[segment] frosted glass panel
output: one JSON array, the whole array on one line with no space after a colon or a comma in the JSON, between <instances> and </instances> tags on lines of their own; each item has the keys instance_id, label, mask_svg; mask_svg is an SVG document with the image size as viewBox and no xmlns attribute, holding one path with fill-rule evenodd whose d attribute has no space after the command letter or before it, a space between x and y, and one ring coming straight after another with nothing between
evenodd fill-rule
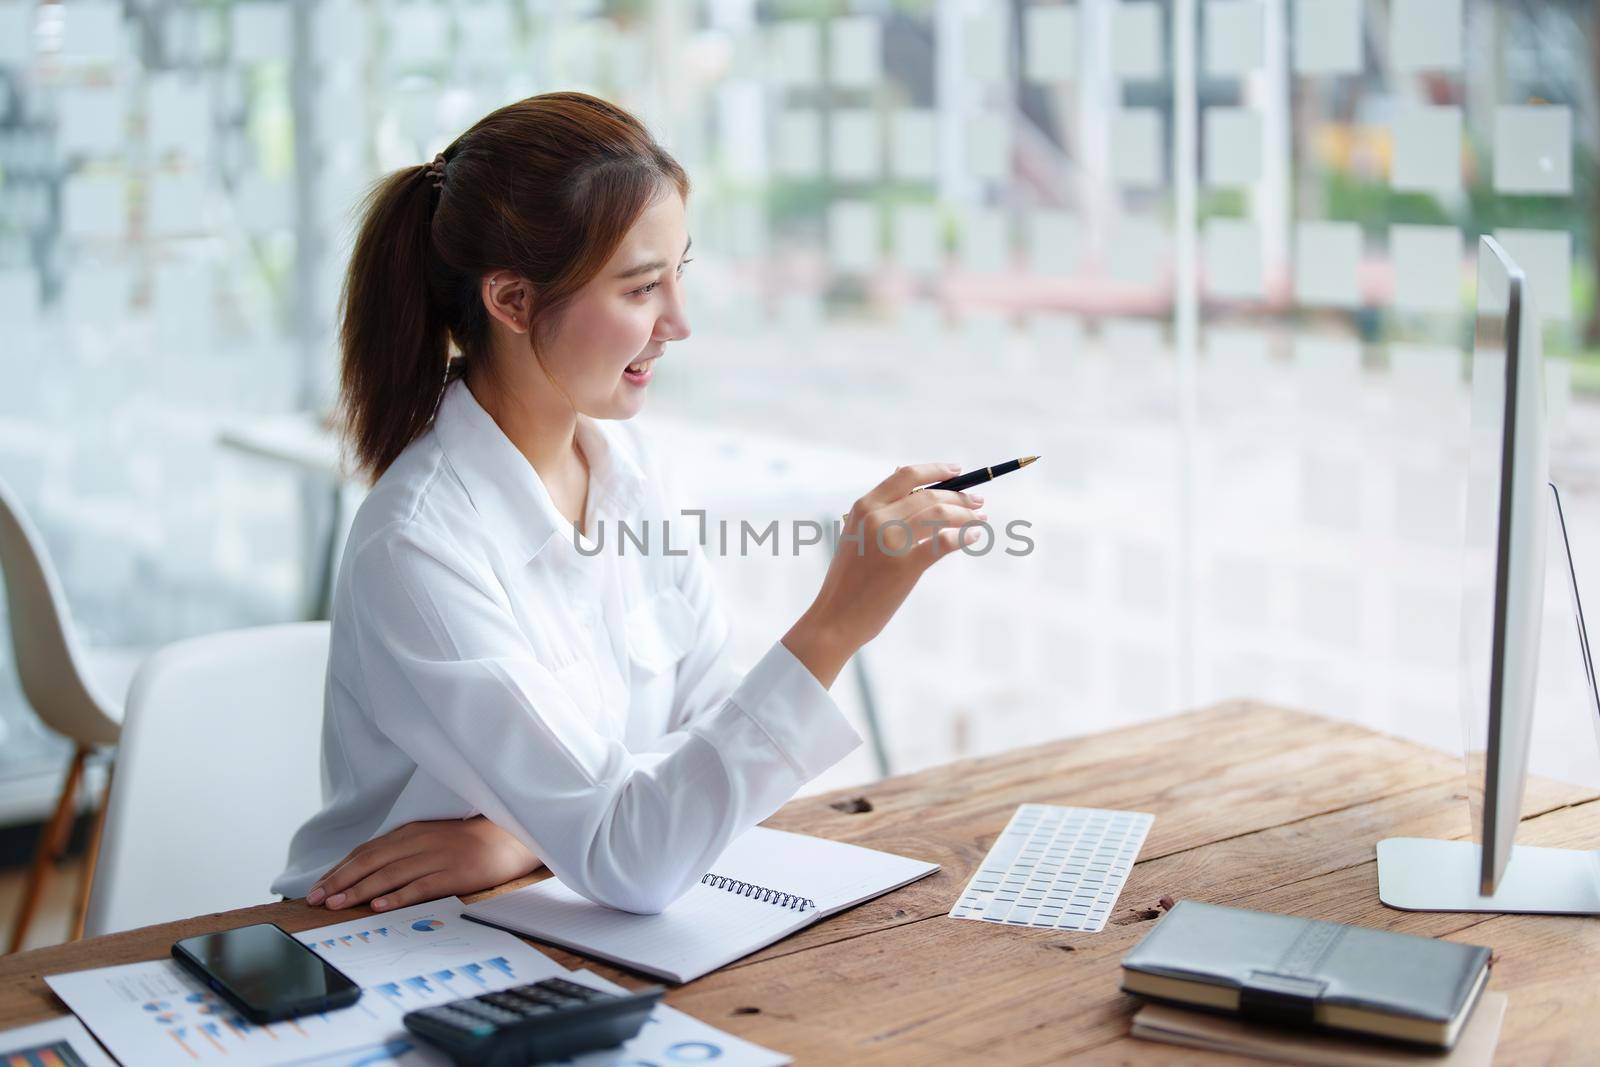
<instances>
[{"instance_id":1,"label":"frosted glass panel","mask_svg":"<svg viewBox=\"0 0 1600 1067\"><path fill-rule=\"evenodd\" d=\"M1059 211L1035 210L1027 221L1027 232L1030 245L1030 261L1032 269L1039 274L1055 276L1071 275L1077 268L1081 249L1081 224L1073 214Z\"/></svg>"},{"instance_id":2,"label":"frosted glass panel","mask_svg":"<svg viewBox=\"0 0 1600 1067\"><path fill-rule=\"evenodd\" d=\"M1447 423L1457 414L1456 403L1462 395L1463 350L1444 345L1396 344L1389 347L1390 372L1395 394L1396 421L1404 426ZM1456 417L1457 422L1464 426L1464 421Z\"/></svg>"},{"instance_id":3,"label":"frosted glass panel","mask_svg":"<svg viewBox=\"0 0 1600 1067\"><path fill-rule=\"evenodd\" d=\"M881 32L878 20L866 17L835 18L829 25L830 41L830 83L839 88L869 88L881 81Z\"/></svg>"},{"instance_id":4,"label":"frosted glass panel","mask_svg":"<svg viewBox=\"0 0 1600 1067\"><path fill-rule=\"evenodd\" d=\"M1393 121L1393 164L1391 183L1397 190L1448 193L1459 190L1461 185L1462 115L1458 107L1412 107L1401 110Z\"/></svg>"},{"instance_id":5,"label":"frosted glass panel","mask_svg":"<svg viewBox=\"0 0 1600 1067\"><path fill-rule=\"evenodd\" d=\"M981 82L999 82L1006 79L1008 71L1007 54L1009 42L1007 13L997 7L968 17L965 23L962 46L967 76Z\"/></svg>"},{"instance_id":6,"label":"frosted glass panel","mask_svg":"<svg viewBox=\"0 0 1600 1067\"><path fill-rule=\"evenodd\" d=\"M1361 363L1360 348L1354 341L1306 335L1295 338L1293 348L1294 371L1301 406L1308 411L1347 415L1355 413L1359 406L1361 383Z\"/></svg>"},{"instance_id":7,"label":"frosted glass panel","mask_svg":"<svg viewBox=\"0 0 1600 1067\"><path fill-rule=\"evenodd\" d=\"M1362 8L1360 0L1294 0L1294 65L1297 72L1307 75L1358 74L1362 67Z\"/></svg>"},{"instance_id":8,"label":"frosted glass panel","mask_svg":"<svg viewBox=\"0 0 1600 1067\"><path fill-rule=\"evenodd\" d=\"M890 170L893 177L908 180L932 180L937 174L936 122L932 111L907 109L894 112L891 117L890 134L891 151Z\"/></svg>"},{"instance_id":9,"label":"frosted glass panel","mask_svg":"<svg viewBox=\"0 0 1600 1067\"><path fill-rule=\"evenodd\" d=\"M1111 155L1113 175L1121 185L1145 189L1163 184L1163 146L1161 114L1156 109L1124 109L1116 115L1111 125Z\"/></svg>"},{"instance_id":10,"label":"frosted glass panel","mask_svg":"<svg viewBox=\"0 0 1600 1067\"><path fill-rule=\"evenodd\" d=\"M198 78L169 74L151 78L147 91L147 131L149 148L158 158L171 153L197 159L204 156L211 132L211 115L206 85Z\"/></svg>"},{"instance_id":11,"label":"frosted glass panel","mask_svg":"<svg viewBox=\"0 0 1600 1067\"><path fill-rule=\"evenodd\" d=\"M1563 195L1572 193L1572 112L1566 107L1540 106L1536 107L1505 107L1497 109L1495 117L1494 168L1494 186L1499 193Z\"/></svg>"},{"instance_id":12,"label":"frosted glass panel","mask_svg":"<svg viewBox=\"0 0 1600 1067\"><path fill-rule=\"evenodd\" d=\"M1112 20L1112 69L1115 74L1130 80L1153 80L1161 77L1165 71L1161 5L1150 0L1132 0L1114 6Z\"/></svg>"},{"instance_id":13,"label":"frosted glass panel","mask_svg":"<svg viewBox=\"0 0 1600 1067\"><path fill-rule=\"evenodd\" d=\"M62 59L75 63L97 63L114 61L126 52L127 29L121 4L108 0L74 0L69 4L58 5L61 15L60 32L60 54Z\"/></svg>"},{"instance_id":14,"label":"frosted glass panel","mask_svg":"<svg viewBox=\"0 0 1600 1067\"><path fill-rule=\"evenodd\" d=\"M1314 641L1349 648L1356 648L1360 645L1363 588L1359 573L1346 569L1315 566L1305 566L1298 569L1295 592L1296 628L1304 636Z\"/></svg>"},{"instance_id":15,"label":"frosted glass panel","mask_svg":"<svg viewBox=\"0 0 1600 1067\"><path fill-rule=\"evenodd\" d=\"M813 111L789 111L778 116L775 128L776 143L774 152L775 170L780 176L792 178L811 178L820 176L822 165L822 121L820 113Z\"/></svg>"},{"instance_id":16,"label":"frosted glass panel","mask_svg":"<svg viewBox=\"0 0 1600 1067\"><path fill-rule=\"evenodd\" d=\"M1009 269L1009 234L1006 216L1003 211L988 209L975 209L966 212L962 220L959 251L964 267L975 272L996 273Z\"/></svg>"},{"instance_id":17,"label":"frosted glass panel","mask_svg":"<svg viewBox=\"0 0 1600 1067\"><path fill-rule=\"evenodd\" d=\"M407 66L425 65L442 59L449 45L451 19L449 10L431 5L419 4L407 7L405 17L394 21L388 41L388 59L397 64Z\"/></svg>"},{"instance_id":18,"label":"frosted glass panel","mask_svg":"<svg viewBox=\"0 0 1600 1067\"><path fill-rule=\"evenodd\" d=\"M769 59L771 76L777 84L797 87L817 84L820 79L821 43L820 24L810 20L794 20L774 24L769 31Z\"/></svg>"},{"instance_id":19,"label":"frosted glass panel","mask_svg":"<svg viewBox=\"0 0 1600 1067\"><path fill-rule=\"evenodd\" d=\"M61 90L57 95L57 143L64 154L102 155L110 151L118 151L123 141L127 119L127 94L115 88L75 87Z\"/></svg>"},{"instance_id":20,"label":"frosted glass panel","mask_svg":"<svg viewBox=\"0 0 1600 1067\"><path fill-rule=\"evenodd\" d=\"M1260 178L1262 170L1262 126L1260 114L1252 109L1213 107L1204 112L1205 159L1204 174L1206 184L1218 187L1238 187L1250 185Z\"/></svg>"},{"instance_id":21,"label":"frosted glass panel","mask_svg":"<svg viewBox=\"0 0 1600 1067\"><path fill-rule=\"evenodd\" d=\"M1355 307L1361 303L1357 275L1361 251L1361 232L1354 223L1302 222L1296 226L1295 268L1295 294L1300 303L1312 306Z\"/></svg>"},{"instance_id":22,"label":"frosted glass panel","mask_svg":"<svg viewBox=\"0 0 1600 1067\"><path fill-rule=\"evenodd\" d=\"M1266 335L1256 330L1214 326L1206 333L1202 380L1213 398L1226 403L1240 398L1259 395L1260 386L1271 374L1269 343Z\"/></svg>"},{"instance_id":23,"label":"frosted glass panel","mask_svg":"<svg viewBox=\"0 0 1600 1067\"><path fill-rule=\"evenodd\" d=\"M936 271L942 261L942 240L937 209L933 205L919 204L896 205L892 217L894 258L902 266L915 273L930 274Z\"/></svg>"},{"instance_id":24,"label":"frosted glass panel","mask_svg":"<svg viewBox=\"0 0 1600 1067\"><path fill-rule=\"evenodd\" d=\"M865 272L876 268L878 257L877 213L870 203L855 201L835 201L828 210L828 244L831 263L838 269L845 272Z\"/></svg>"},{"instance_id":25,"label":"frosted glass panel","mask_svg":"<svg viewBox=\"0 0 1600 1067\"><path fill-rule=\"evenodd\" d=\"M1496 230L1495 235L1515 262L1522 267L1532 288L1539 315L1542 320L1565 321L1571 317L1572 281L1572 236L1565 232L1513 229Z\"/></svg>"},{"instance_id":26,"label":"frosted glass panel","mask_svg":"<svg viewBox=\"0 0 1600 1067\"><path fill-rule=\"evenodd\" d=\"M149 181L145 206L145 223L152 235L162 237L201 236L211 229L212 224L206 215L207 188L205 184L196 173L158 175Z\"/></svg>"},{"instance_id":27,"label":"frosted glass panel","mask_svg":"<svg viewBox=\"0 0 1600 1067\"><path fill-rule=\"evenodd\" d=\"M1034 82L1061 82L1071 79L1077 72L1078 28L1077 8L1069 6L1027 8L1024 14L1024 77Z\"/></svg>"},{"instance_id":28,"label":"frosted glass panel","mask_svg":"<svg viewBox=\"0 0 1600 1067\"><path fill-rule=\"evenodd\" d=\"M1396 70L1404 72L1431 70L1458 69L1462 64L1463 0L1393 0L1390 18L1390 59Z\"/></svg>"},{"instance_id":29,"label":"frosted glass panel","mask_svg":"<svg viewBox=\"0 0 1600 1067\"><path fill-rule=\"evenodd\" d=\"M1211 76L1238 76L1260 68L1263 60L1263 44L1261 0L1207 0L1204 7L1204 71Z\"/></svg>"},{"instance_id":30,"label":"frosted glass panel","mask_svg":"<svg viewBox=\"0 0 1600 1067\"><path fill-rule=\"evenodd\" d=\"M252 415L322 417L335 397L339 284L360 194L387 169L424 162L487 110L549 88L590 90L638 114L689 173L696 262L685 275L695 333L658 379L652 404L722 442L764 438L861 454L872 469L919 457L981 462L1027 450L1046 461L993 491L992 506L1037 522L1036 558L958 561L933 569L870 655L895 770L1171 712L1229 694L1268 698L1416 734L1449 690L1454 655L1396 628L1409 610L1431 627L1450 613L1454 456L1463 415L1460 346L1470 334L1471 240L1500 227L1546 320L1553 464L1581 471L1594 431L1593 124L1597 54L1585 5L1452 0L949 0L863 4L562 0L259 0L171 3L0 1L0 314L17 350L43 354L0 398L0 475L24 486L66 561L68 588L93 635L140 644L304 614L325 517L289 467L219 449L214 427ZM750 663L815 594L816 558L778 572L717 560ZM1174 111L1179 71L1196 76L1193 255L1180 258ZM973 409L960 455L942 455L916 383L934 382ZM829 772L828 788L871 778L866 747ZM7 664L0 646L0 733L15 727ZM1173 328L1194 286L1198 336ZM726 496L772 494L759 472ZM8 776L15 729L0 744L0 781Z\"/></svg>"},{"instance_id":31,"label":"frosted glass panel","mask_svg":"<svg viewBox=\"0 0 1600 1067\"><path fill-rule=\"evenodd\" d=\"M31 0L10 0L0 4L0 63L21 65L32 59L34 48L34 31L38 8Z\"/></svg>"},{"instance_id":32,"label":"frosted glass panel","mask_svg":"<svg viewBox=\"0 0 1600 1067\"><path fill-rule=\"evenodd\" d=\"M1327 530L1352 531L1360 529L1362 512L1362 474L1360 462L1347 456L1326 454L1316 451L1306 451L1300 456L1300 517L1307 525Z\"/></svg>"},{"instance_id":33,"label":"frosted glass panel","mask_svg":"<svg viewBox=\"0 0 1600 1067\"><path fill-rule=\"evenodd\" d=\"M125 230L127 222L126 181L119 176L97 176L93 174L78 174L68 179L64 189L63 220L66 233L73 237L89 239L104 239L117 237Z\"/></svg>"},{"instance_id":34,"label":"frosted glass panel","mask_svg":"<svg viewBox=\"0 0 1600 1067\"><path fill-rule=\"evenodd\" d=\"M1148 286L1155 284L1159 278L1168 244L1166 227L1156 221L1142 218L1123 218L1112 238L1109 260L1109 273L1114 280Z\"/></svg>"},{"instance_id":35,"label":"frosted glass panel","mask_svg":"<svg viewBox=\"0 0 1600 1067\"><path fill-rule=\"evenodd\" d=\"M1264 295L1261 255L1261 238L1259 229L1249 220L1219 218L1210 218L1205 224L1203 239L1203 261L1205 273L1206 290L1215 297L1258 298Z\"/></svg>"},{"instance_id":36,"label":"frosted glass panel","mask_svg":"<svg viewBox=\"0 0 1600 1067\"><path fill-rule=\"evenodd\" d=\"M1398 308L1415 311L1453 311L1462 308L1462 275L1463 242L1461 232L1455 227L1397 225L1390 228L1389 241L1395 276L1395 304Z\"/></svg>"},{"instance_id":37,"label":"frosted glass panel","mask_svg":"<svg viewBox=\"0 0 1600 1067\"><path fill-rule=\"evenodd\" d=\"M983 179L999 180L1008 176L1010 169L1011 135L1008 120L998 115L983 115L971 119L966 125L967 147L967 162L972 176Z\"/></svg>"},{"instance_id":38,"label":"frosted glass panel","mask_svg":"<svg viewBox=\"0 0 1600 1067\"><path fill-rule=\"evenodd\" d=\"M837 109L831 115L830 165L833 176L842 181L875 181L881 177L881 144L875 112L867 109Z\"/></svg>"}]
</instances>

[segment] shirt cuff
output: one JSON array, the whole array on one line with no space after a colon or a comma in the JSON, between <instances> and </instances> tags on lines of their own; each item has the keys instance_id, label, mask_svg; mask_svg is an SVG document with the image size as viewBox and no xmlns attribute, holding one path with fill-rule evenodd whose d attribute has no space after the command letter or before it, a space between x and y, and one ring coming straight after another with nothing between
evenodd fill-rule
<instances>
[{"instance_id":1,"label":"shirt cuff","mask_svg":"<svg viewBox=\"0 0 1600 1067\"><path fill-rule=\"evenodd\" d=\"M810 781L860 745L863 740L813 674L779 641L763 656L729 697L729 702L755 723L803 781Z\"/></svg>"}]
</instances>

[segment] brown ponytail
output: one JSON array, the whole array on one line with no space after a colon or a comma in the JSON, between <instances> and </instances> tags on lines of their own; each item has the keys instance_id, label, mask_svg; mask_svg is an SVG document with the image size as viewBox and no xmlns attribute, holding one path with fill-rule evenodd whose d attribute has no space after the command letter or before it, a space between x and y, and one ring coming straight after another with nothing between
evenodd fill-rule
<instances>
[{"instance_id":1,"label":"brown ponytail","mask_svg":"<svg viewBox=\"0 0 1600 1067\"><path fill-rule=\"evenodd\" d=\"M665 188L687 197L690 185L682 169L631 114L591 95L564 92L531 97L492 112L459 137L430 165L402 168L381 180L368 197L346 275L341 328L341 405L346 435L359 467L375 480L428 427L444 385L452 345L468 363L487 355L489 318L478 293L481 277L508 269L533 283L532 334L551 322L571 298L603 267L638 217Z\"/></svg>"}]
</instances>

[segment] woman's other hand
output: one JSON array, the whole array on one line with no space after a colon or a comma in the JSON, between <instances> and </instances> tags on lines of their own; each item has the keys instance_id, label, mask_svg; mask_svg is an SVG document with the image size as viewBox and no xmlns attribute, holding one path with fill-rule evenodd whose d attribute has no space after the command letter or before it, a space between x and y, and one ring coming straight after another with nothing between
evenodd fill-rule
<instances>
[{"instance_id":1,"label":"woman's other hand","mask_svg":"<svg viewBox=\"0 0 1600 1067\"><path fill-rule=\"evenodd\" d=\"M960 468L940 463L902 466L855 503L843 519L841 539L816 600L783 639L785 646L828 688L851 655L881 631L928 567L961 545L976 540L981 530L961 528L987 519L980 507L984 499L976 493L913 489L959 474Z\"/></svg>"},{"instance_id":2,"label":"woman's other hand","mask_svg":"<svg viewBox=\"0 0 1600 1067\"><path fill-rule=\"evenodd\" d=\"M482 816L470 818L409 823L358 847L320 878L307 894L306 903L336 910L370 902L374 910L385 911L447 896L467 894L499 885L537 870L542 862L513 836Z\"/></svg>"}]
</instances>

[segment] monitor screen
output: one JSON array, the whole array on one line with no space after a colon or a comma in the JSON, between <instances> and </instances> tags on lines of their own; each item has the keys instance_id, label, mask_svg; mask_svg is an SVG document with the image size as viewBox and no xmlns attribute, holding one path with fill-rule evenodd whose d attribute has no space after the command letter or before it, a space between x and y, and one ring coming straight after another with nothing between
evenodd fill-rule
<instances>
[{"instance_id":1,"label":"monitor screen","mask_svg":"<svg viewBox=\"0 0 1600 1067\"><path fill-rule=\"evenodd\" d=\"M1520 813L1536 689L1545 576L1548 464L1544 419L1543 365L1537 319L1523 273L1492 238L1483 237L1479 244L1477 312L1471 370L1471 422L1464 540L1461 630L1461 695L1474 823L1482 844L1481 893L1492 894L1508 861Z\"/></svg>"}]
</instances>

